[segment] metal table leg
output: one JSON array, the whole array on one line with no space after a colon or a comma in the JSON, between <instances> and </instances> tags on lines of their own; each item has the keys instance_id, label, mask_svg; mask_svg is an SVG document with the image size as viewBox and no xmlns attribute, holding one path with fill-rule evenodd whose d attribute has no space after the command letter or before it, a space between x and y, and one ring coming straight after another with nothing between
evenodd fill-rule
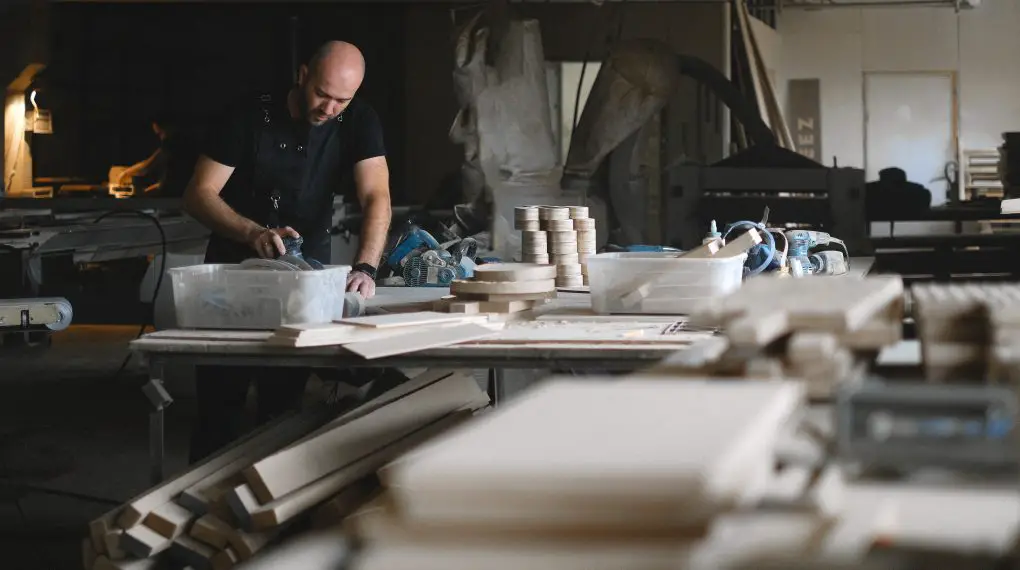
<instances>
[{"instance_id":1,"label":"metal table leg","mask_svg":"<svg viewBox=\"0 0 1020 570\"><path fill-rule=\"evenodd\" d=\"M155 485L163 481L164 473L164 409L174 402L163 386L163 363L159 361L151 361L149 365L150 379L142 389L153 408L149 415L149 435L150 477L151 483Z\"/></svg>"},{"instance_id":2,"label":"metal table leg","mask_svg":"<svg viewBox=\"0 0 1020 570\"><path fill-rule=\"evenodd\" d=\"M493 368L489 370L488 387L488 393L492 407L496 407L501 404L504 397L505 390L504 379L504 368Z\"/></svg>"}]
</instances>

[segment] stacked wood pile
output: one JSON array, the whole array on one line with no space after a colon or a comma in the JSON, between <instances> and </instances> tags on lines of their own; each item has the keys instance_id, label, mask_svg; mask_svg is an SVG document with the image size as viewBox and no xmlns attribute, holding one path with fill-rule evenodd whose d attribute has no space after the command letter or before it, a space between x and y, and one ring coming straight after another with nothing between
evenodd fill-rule
<instances>
[{"instance_id":1,"label":"stacked wood pile","mask_svg":"<svg viewBox=\"0 0 1020 570\"><path fill-rule=\"evenodd\" d=\"M374 487L372 479L378 469L486 407L490 401L470 374L430 370L377 398L332 420L326 409L308 411L278 420L220 453L192 467L92 522L83 549L85 570L144 570L163 563L197 570L229 568L249 558L286 533L314 521L318 525L336 523L371 497Z\"/></svg>"},{"instance_id":2,"label":"stacked wood pile","mask_svg":"<svg viewBox=\"0 0 1020 570\"><path fill-rule=\"evenodd\" d=\"M904 309L902 280L898 277L816 277L797 279L768 275L749 279L738 291L707 302L690 319L693 326L719 327L725 336L665 360L650 373L668 372L681 375L734 377L801 378L806 381L809 394L814 397L829 397L840 383L859 377L863 363L882 348L902 340L902 321Z\"/></svg>"},{"instance_id":3,"label":"stacked wood pile","mask_svg":"<svg viewBox=\"0 0 1020 570\"><path fill-rule=\"evenodd\" d=\"M764 498L774 471L774 451L781 429L801 403L804 391L797 383L693 382L674 383L664 379L553 379L509 404L437 439L384 468L379 474L385 488L383 495L347 519L346 527L365 547L350 567L354 570L481 570L511 568L534 570L682 568L692 561L696 546L706 542L719 516L742 506L754 505Z\"/></svg>"},{"instance_id":4,"label":"stacked wood pile","mask_svg":"<svg viewBox=\"0 0 1020 570\"><path fill-rule=\"evenodd\" d=\"M977 382L1005 380L1009 378L1015 361L1013 346L1017 346L1017 331L1020 324L1020 286L1002 283L966 283L962 284L918 284L911 288L913 311L917 325L926 377L929 382Z\"/></svg>"},{"instance_id":5,"label":"stacked wood pile","mask_svg":"<svg viewBox=\"0 0 1020 570\"><path fill-rule=\"evenodd\" d=\"M587 270L587 258L596 252L596 237L595 220L589 217L588 207L583 206L523 206L515 208L515 229L522 231L522 261L527 263L550 264L556 267L556 287L574 288L588 285Z\"/></svg>"},{"instance_id":6,"label":"stacked wood pile","mask_svg":"<svg viewBox=\"0 0 1020 570\"><path fill-rule=\"evenodd\" d=\"M486 313L516 313L529 310L555 297L558 270L556 266L539 264L521 263L498 263L476 266L473 279L454 281L451 285L451 295L437 302L434 306L434 310L465 314Z\"/></svg>"}]
</instances>

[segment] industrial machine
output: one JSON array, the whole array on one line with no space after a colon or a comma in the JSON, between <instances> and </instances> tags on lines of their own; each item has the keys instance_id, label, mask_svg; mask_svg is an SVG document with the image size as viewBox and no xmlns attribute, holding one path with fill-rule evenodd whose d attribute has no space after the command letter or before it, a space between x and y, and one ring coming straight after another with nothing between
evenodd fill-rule
<instances>
[{"instance_id":1,"label":"industrial machine","mask_svg":"<svg viewBox=\"0 0 1020 570\"><path fill-rule=\"evenodd\" d=\"M856 168L828 168L815 161L778 146L771 130L764 124L757 110L719 70L698 58L673 53L667 45L656 40L640 39L620 42L601 67L572 138L561 182L564 189L581 189L589 196L597 196L609 203L611 239L619 243L641 243L649 210L662 211L663 243L686 250L698 246L712 219L754 219L766 207L770 208L772 225L803 225L842 237L851 255L864 255L871 251L865 212L864 171ZM739 122L752 145L748 149L710 165L684 164L667 168L662 193L650 191L646 177L631 168L642 151L641 131L654 114L667 105L668 98L684 76L696 79L724 103ZM651 201L661 194L661 206L657 208Z\"/></svg>"},{"instance_id":2,"label":"industrial machine","mask_svg":"<svg viewBox=\"0 0 1020 570\"><path fill-rule=\"evenodd\" d=\"M454 280L472 278L475 265L474 259L477 252L477 242L472 238L464 238L441 244L429 233L416 225L411 224L398 238L396 243L386 257L387 266L395 277L400 277L405 286L414 287L448 287Z\"/></svg>"}]
</instances>

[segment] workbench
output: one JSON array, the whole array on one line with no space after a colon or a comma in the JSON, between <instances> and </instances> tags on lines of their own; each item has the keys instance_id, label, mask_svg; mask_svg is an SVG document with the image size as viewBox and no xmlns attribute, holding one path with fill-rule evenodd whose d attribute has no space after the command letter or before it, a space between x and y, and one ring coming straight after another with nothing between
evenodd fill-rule
<instances>
[{"instance_id":1,"label":"workbench","mask_svg":"<svg viewBox=\"0 0 1020 570\"><path fill-rule=\"evenodd\" d=\"M617 344L606 342L506 343L462 344L372 360L366 360L337 346L298 348L273 346L265 343L272 331L166 330L148 334L131 343L130 348L141 355L148 365L151 383L162 386L165 370L173 364L192 365L331 368L424 368L489 369L489 392L494 406L502 400L504 391L504 371L508 369L540 369L566 371L573 373L610 372L629 372L649 366L690 344L690 339L711 336L711 332L684 332L685 340L669 341L630 339ZM589 294L562 292L555 299L525 315L509 315L505 331L538 318L560 324L581 323L598 328L606 323L656 331L684 318L676 316L599 316L591 313ZM448 288L417 288L383 287L368 303L368 313L383 313L414 309L416 304L425 304L420 310L449 293ZM154 402L155 409L150 415L150 452L153 481L163 480L163 405Z\"/></svg>"}]
</instances>

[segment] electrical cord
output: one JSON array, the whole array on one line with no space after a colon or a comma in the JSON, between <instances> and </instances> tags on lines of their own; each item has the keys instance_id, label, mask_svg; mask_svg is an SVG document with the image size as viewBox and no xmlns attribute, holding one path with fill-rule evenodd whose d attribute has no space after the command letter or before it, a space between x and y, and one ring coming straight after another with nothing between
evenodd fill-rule
<instances>
[{"instance_id":1,"label":"electrical cord","mask_svg":"<svg viewBox=\"0 0 1020 570\"><path fill-rule=\"evenodd\" d=\"M156 304L166 270L167 256L167 239L164 229L158 219L154 216L141 210L119 210L108 212L95 219L92 223L98 223L104 219L117 215L130 214L152 221L160 235L162 256L160 270L158 274L152 296L150 312L148 318L144 319L135 338L139 338L143 335L145 330L150 324L154 325ZM113 375L113 380L117 380L125 370L133 355L129 352L125 357L120 366Z\"/></svg>"},{"instance_id":2,"label":"electrical cord","mask_svg":"<svg viewBox=\"0 0 1020 570\"><path fill-rule=\"evenodd\" d=\"M772 234L763 223L744 220L730 224L723 236L723 241L728 241L728 237L736 230L741 229L746 232L751 229L759 230L765 237L766 242L763 247L757 246L760 252L763 248L766 252L764 261L757 267L748 269L746 276L756 275L763 272L772 262L775 256L775 240ZM752 256L749 254L748 259Z\"/></svg>"}]
</instances>

